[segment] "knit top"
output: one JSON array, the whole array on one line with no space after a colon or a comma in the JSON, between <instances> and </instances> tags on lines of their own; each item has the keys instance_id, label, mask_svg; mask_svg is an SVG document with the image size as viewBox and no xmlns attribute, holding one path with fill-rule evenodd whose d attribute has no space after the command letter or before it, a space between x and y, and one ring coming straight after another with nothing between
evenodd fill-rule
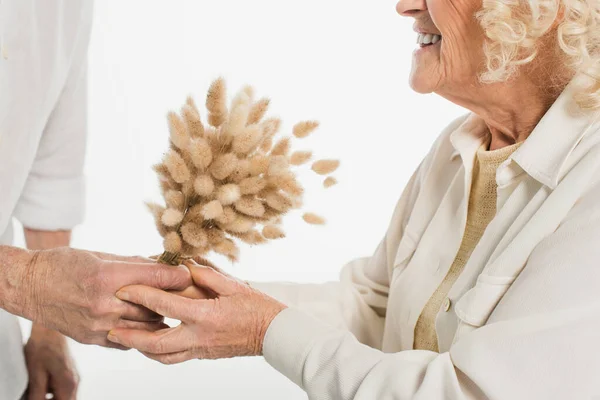
<instances>
[{"instance_id":1,"label":"knit top","mask_svg":"<svg viewBox=\"0 0 600 400\"><path fill-rule=\"evenodd\" d=\"M473 177L469 200L466 225L461 244L453 263L444 279L427 303L422 311L415 328L414 337L414 349L427 350L438 352L438 343L435 326L436 318L450 290L462 271L470 256L483 234L487 226L494 217L496 213L497 190L496 175L497 168L512 155L520 145L519 143L496 150L487 152L488 142L480 147L477 152L473 172ZM443 311L448 311L445 306Z\"/></svg>"}]
</instances>

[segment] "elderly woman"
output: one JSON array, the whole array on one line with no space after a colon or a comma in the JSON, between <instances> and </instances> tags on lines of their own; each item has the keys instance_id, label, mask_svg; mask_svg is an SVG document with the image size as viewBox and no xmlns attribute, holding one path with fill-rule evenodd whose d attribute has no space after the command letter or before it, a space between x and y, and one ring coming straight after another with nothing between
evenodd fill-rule
<instances>
[{"instance_id":1,"label":"elderly woman","mask_svg":"<svg viewBox=\"0 0 600 400\"><path fill-rule=\"evenodd\" d=\"M155 332L116 329L108 339L140 350L149 357L168 364L190 359L263 355L269 363L300 386L314 399L590 399L600 395L600 355L596 347L600 332L600 176L600 22L600 3L596 0L438 0L401 0L397 5L398 14L413 18L419 49L414 53L411 86L420 93L433 92L472 111L443 131L411 179L400 200L383 241L372 257L352 261L344 269L339 283L319 285L245 284L212 267L190 266L196 286L183 297L139 285L123 289L117 296L182 321L180 326Z\"/></svg>"}]
</instances>

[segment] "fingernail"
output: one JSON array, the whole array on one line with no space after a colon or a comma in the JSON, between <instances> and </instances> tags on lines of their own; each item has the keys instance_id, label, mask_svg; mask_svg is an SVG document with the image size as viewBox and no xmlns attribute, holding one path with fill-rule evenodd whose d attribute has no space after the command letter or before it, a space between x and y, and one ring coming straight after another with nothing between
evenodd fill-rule
<instances>
[{"instance_id":1,"label":"fingernail","mask_svg":"<svg viewBox=\"0 0 600 400\"><path fill-rule=\"evenodd\" d=\"M120 344L119 339L111 332L109 332L107 338L110 341L115 343Z\"/></svg>"},{"instance_id":2,"label":"fingernail","mask_svg":"<svg viewBox=\"0 0 600 400\"><path fill-rule=\"evenodd\" d=\"M125 291L119 291L116 293L116 297L122 300L127 301L129 300L129 294Z\"/></svg>"}]
</instances>

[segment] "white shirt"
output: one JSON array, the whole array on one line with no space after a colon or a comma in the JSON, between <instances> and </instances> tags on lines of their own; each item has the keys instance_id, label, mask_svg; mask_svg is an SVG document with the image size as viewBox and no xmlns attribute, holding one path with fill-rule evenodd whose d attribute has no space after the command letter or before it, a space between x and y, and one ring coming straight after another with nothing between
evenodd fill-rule
<instances>
[{"instance_id":1,"label":"white shirt","mask_svg":"<svg viewBox=\"0 0 600 400\"><path fill-rule=\"evenodd\" d=\"M0 239L2 244L10 244L12 239L11 217L17 217L26 227L44 230L71 229L82 220L84 187L83 166L85 147L87 89L87 53L92 17L92 0L0 0ZM23 357L21 338L16 318L0 309L0 400L19 399L26 388L27 378Z\"/></svg>"},{"instance_id":2,"label":"white shirt","mask_svg":"<svg viewBox=\"0 0 600 400\"><path fill-rule=\"evenodd\" d=\"M264 344L265 360L308 392L310 399L362 400L409 399L600 399L600 183L600 124L591 115L569 114L571 85L549 110L526 141L497 171L497 212L437 315L436 324L440 353L412 349L416 322L426 303L446 275L459 248L465 225L475 153L488 133L482 120L472 114L453 122L441 135L406 187L396 209L387 234L372 257L356 260L344 267L340 282L320 285L252 284L291 306L276 317L267 332Z\"/></svg>"}]
</instances>

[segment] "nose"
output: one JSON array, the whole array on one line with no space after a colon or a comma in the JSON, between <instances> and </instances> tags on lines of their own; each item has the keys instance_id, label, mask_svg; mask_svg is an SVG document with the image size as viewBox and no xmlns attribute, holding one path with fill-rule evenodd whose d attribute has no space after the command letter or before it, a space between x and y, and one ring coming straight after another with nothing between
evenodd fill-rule
<instances>
[{"instance_id":1,"label":"nose","mask_svg":"<svg viewBox=\"0 0 600 400\"><path fill-rule=\"evenodd\" d=\"M420 12L427 10L426 0L399 0L396 6L396 10L399 15L407 17L414 16Z\"/></svg>"}]
</instances>

